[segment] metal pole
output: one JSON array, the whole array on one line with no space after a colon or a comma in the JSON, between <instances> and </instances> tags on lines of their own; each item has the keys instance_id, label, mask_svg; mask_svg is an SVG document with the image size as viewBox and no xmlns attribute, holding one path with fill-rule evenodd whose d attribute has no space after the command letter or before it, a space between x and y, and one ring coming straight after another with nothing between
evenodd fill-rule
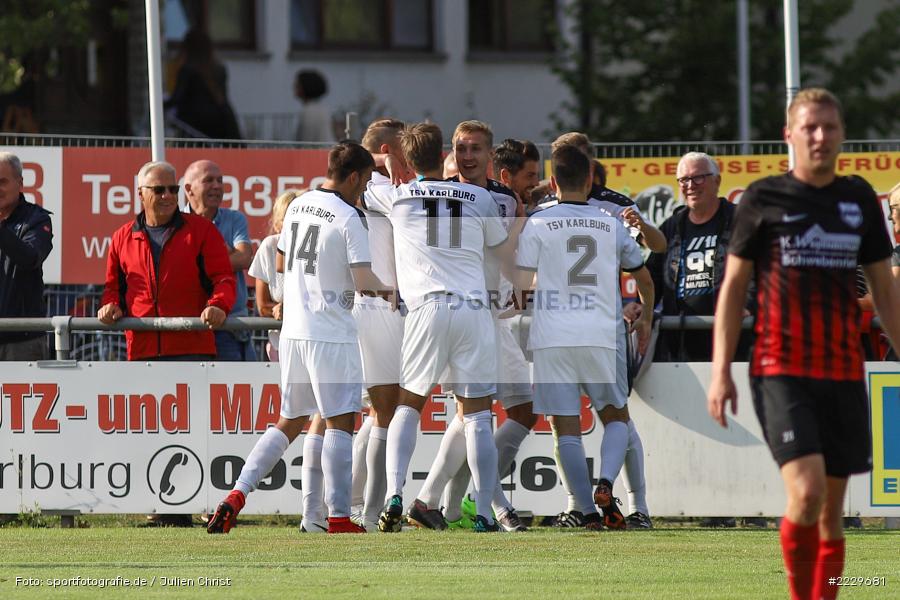
<instances>
[{"instance_id":1,"label":"metal pole","mask_svg":"<svg viewBox=\"0 0 900 600\"><path fill-rule=\"evenodd\" d=\"M162 77L160 44L159 5L158 0L145 0L148 71L152 161L165 161L165 136L162 91Z\"/></svg>"},{"instance_id":2,"label":"metal pole","mask_svg":"<svg viewBox=\"0 0 900 600\"><path fill-rule=\"evenodd\" d=\"M799 36L798 25L798 14L797 0L783 0L784 14L785 60L786 90L786 108L800 88ZM788 146L789 158L789 168L793 169L795 160L792 148Z\"/></svg>"},{"instance_id":3,"label":"metal pole","mask_svg":"<svg viewBox=\"0 0 900 600\"><path fill-rule=\"evenodd\" d=\"M56 360L67 360L70 358L71 346L71 337L70 339L72 317L68 316L55 316L51 318L51 323L54 331Z\"/></svg>"},{"instance_id":4,"label":"metal pole","mask_svg":"<svg viewBox=\"0 0 900 600\"><path fill-rule=\"evenodd\" d=\"M749 155L750 149L749 141L751 137L750 122L750 57L748 7L747 0L737 0L737 29L738 51L738 85L739 139L744 142L742 152Z\"/></svg>"},{"instance_id":5,"label":"metal pole","mask_svg":"<svg viewBox=\"0 0 900 600\"><path fill-rule=\"evenodd\" d=\"M358 113L354 112L347 112L345 115L345 129L344 131L345 139L354 139L354 134L359 128L359 123Z\"/></svg>"}]
</instances>

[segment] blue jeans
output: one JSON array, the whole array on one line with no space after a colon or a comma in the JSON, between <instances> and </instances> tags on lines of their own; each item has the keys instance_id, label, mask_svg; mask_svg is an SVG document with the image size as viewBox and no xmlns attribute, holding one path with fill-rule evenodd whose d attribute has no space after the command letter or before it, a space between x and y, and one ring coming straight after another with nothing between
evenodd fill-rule
<instances>
[{"instance_id":1,"label":"blue jeans","mask_svg":"<svg viewBox=\"0 0 900 600\"><path fill-rule=\"evenodd\" d=\"M252 343L250 332L244 331L233 332L229 331L215 331L215 338L217 351L216 360L220 361L235 362L256 361L257 359Z\"/></svg>"}]
</instances>

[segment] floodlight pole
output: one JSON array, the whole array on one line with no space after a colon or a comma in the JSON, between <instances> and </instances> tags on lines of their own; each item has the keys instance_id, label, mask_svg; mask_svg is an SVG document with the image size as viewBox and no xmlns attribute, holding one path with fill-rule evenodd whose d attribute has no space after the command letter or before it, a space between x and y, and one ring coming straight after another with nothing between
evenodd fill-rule
<instances>
[{"instance_id":1,"label":"floodlight pole","mask_svg":"<svg viewBox=\"0 0 900 600\"><path fill-rule=\"evenodd\" d=\"M162 79L160 37L159 0L145 0L147 50L151 141L151 156L153 161L165 161L165 133L162 91Z\"/></svg>"},{"instance_id":2,"label":"floodlight pole","mask_svg":"<svg viewBox=\"0 0 900 600\"><path fill-rule=\"evenodd\" d=\"M738 51L738 102L739 124L739 140L743 142L743 154L749 154L750 150L749 142L751 137L750 122L750 72L749 68L750 62L748 7L747 0L737 0L737 29Z\"/></svg>"},{"instance_id":3,"label":"floodlight pole","mask_svg":"<svg viewBox=\"0 0 900 600\"><path fill-rule=\"evenodd\" d=\"M786 87L786 108L800 89L799 37L798 26L798 11L797 0L784 0L783 4L784 8L785 63ZM793 170L795 158L793 150L789 145L788 149L789 159L789 168Z\"/></svg>"}]
</instances>

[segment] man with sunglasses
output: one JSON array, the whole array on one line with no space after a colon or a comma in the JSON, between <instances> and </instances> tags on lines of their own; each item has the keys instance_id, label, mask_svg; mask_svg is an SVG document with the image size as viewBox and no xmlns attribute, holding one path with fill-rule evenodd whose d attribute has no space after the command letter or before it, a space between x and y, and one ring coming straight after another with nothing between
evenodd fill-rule
<instances>
[{"instance_id":1,"label":"man with sunglasses","mask_svg":"<svg viewBox=\"0 0 900 600\"><path fill-rule=\"evenodd\" d=\"M197 215L181 213L178 209L178 187L175 168L167 162L148 162L138 172L139 192L143 210L135 219L119 228L113 235L107 261L106 283L97 319L109 325L124 316L145 317L200 317L211 329L222 324L235 299L235 281L223 239L213 223ZM213 331L126 331L128 360L203 360L215 357L216 349Z\"/></svg>"}]
</instances>

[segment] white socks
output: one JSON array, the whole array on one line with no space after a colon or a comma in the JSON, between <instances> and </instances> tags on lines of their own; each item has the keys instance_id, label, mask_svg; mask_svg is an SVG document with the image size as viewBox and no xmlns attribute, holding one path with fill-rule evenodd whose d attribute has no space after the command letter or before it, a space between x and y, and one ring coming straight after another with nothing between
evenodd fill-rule
<instances>
[{"instance_id":1,"label":"white socks","mask_svg":"<svg viewBox=\"0 0 900 600\"><path fill-rule=\"evenodd\" d=\"M303 450L303 459L301 472L302 482L302 512L304 521L320 523L324 522L326 516L323 503L323 476L322 463L323 437L316 434L307 434L304 439Z\"/></svg>"},{"instance_id":2,"label":"white socks","mask_svg":"<svg viewBox=\"0 0 900 600\"><path fill-rule=\"evenodd\" d=\"M512 419L507 418L498 428L494 434L495 443L498 451L498 458L499 474L502 479L510 474L512 464L519 449L522 443L530 433L530 429Z\"/></svg>"},{"instance_id":3,"label":"white socks","mask_svg":"<svg viewBox=\"0 0 900 600\"><path fill-rule=\"evenodd\" d=\"M352 451L352 473L351 496L351 506L354 508L361 507L364 503L364 493L366 485L367 475L367 468L366 457L370 434L374 421L374 417L364 416L362 424L359 430L353 438Z\"/></svg>"},{"instance_id":4,"label":"white socks","mask_svg":"<svg viewBox=\"0 0 900 600\"><path fill-rule=\"evenodd\" d=\"M248 456L235 485L234 489L241 491L246 496L257 487L260 480L267 476L291 443L285 434L279 429L275 427L269 427L257 442Z\"/></svg>"},{"instance_id":5,"label":"white socks","mask_svg":"<svg viewBox=\"0 0 900 600\"><path fill-rule=\"evenodd\" d=\"M585 514L598 512L594 506L590 478L587 467L586 457L581 436L564 435L558 437L558 458L561 474L565 474L564 479L567 483L570 494L574 497L575 506L569 508L568 513L575 509Z\"/></svg>"},{"instance_id":6,"label":"white socks","mask_svg":"<svg viewBox=\"0 0 900 600\"><path fill-rule=\"evenodd\" d=\"M502 489L502 479L509 475L514 460L519 448L530 432L528 428L514 420L507 418L494 433L494 438L498 453L498 482L495 488L492 504L495 514L500 517L513 508Z\"/></svg>"},{"instance_id":7,"label":"white socks","mask_svg":"<svg viewBox=\"0 0 900 600\"><path fill-rule=\"evenodd\" d=\"M559 447L559 437L555 430L553 431L554 445L554 456L558 469L558 474L563 487L567 494L567 507L565 512L571 513L573 511L581 511L578 505L578 501L574 495L565 470L562 466L563 465Z\"/></svg>"},{"instance_id":8,"label":"white socks","mask_svg":"<svg viewBox=\"0 0 900 600\"><path fill-rule=\"evenodd\" d=\"M600 477L614 483L623 465L629 441L629 430L626 423L619 421L613 421L606 424L601 444L601 454Z\"/></svg>"},{"instance_id":9,"label":"white socks","mask_svg":"<svg viewBox=\"0 0 900 600\"><path fill-rule=\"evenodd\" d=\"M624 480L627 493L630 513L639 512L649 516L649 511L646 499L646 487L644 469L644 451L641 439L632 420L629 420L628 425L629 436L628 441L628 449L625 457L624 470Z\"/></svg>"},{"instance_id":10,"label":"white socks","mask_svg":"<svg viewBox=\"0 0 900 600\"><path fill-rule=\"evenodd\" d=\"M387 488L385 498L385 503L394 495L402 495L403 488L410 461L416 445L420 416L419 412L407 405L398 406L388 429L386 453L386 468Z\"/></svg>"},{"instance_id":11,"label":"white socks","mask_svg":"<svg viewBox=\"0 0 900 600\"><path fill-rule=\"evenodd\" d=\"M448 425L443 437L438 451L432 464L425 482L417 497L431 509L439 509L441 496L445 487L450 479L455 475L466 461L467 447L466 442L465 425L461 419L454 417Z\"/></svg>"},{"instance_id":12,"label":"white socks","mask_svg":"<svg viewBox=\"0 0 900 600\"><path fill-rule=\"evenodd\" d=\"M321 458L322 471L324 475L325 502L328 508L328 517L350 517L350 509L352 455L353 437L350 433L337 429L327 429L324 436Z\"/></svg>"},{"instance_id":13,"label":"white socks","mask_svg":"<svg viewBox=\"0 0 900 600\"><path fill-rule=\"evenodd\" d=\"M376 525L383 507L387 484L385 468L386 444L388 429L373 426L369 434L369 440L366 455L366 464L367 474L364 497L364 518L367 525Z\"/></svg>"},{"instance_id":14,"label":"white socks","mask_svg":"<svg viewBox=\"0 0 900 600\"><path fill-rule=\"evenodd\" d=\"M487 519L489 523L493 522L491 515L491 499L494 493L498 478L497 451L492 432L492 414L489 409L464 416L468 464L471 471L474 484L474 495L478 514Z\"/></svg>"},{"instance_id":15,"label":"white socks","mask_svg":"<svg viewBox=\"0 0 900 600\"><path fill-rule=\"evenodd\" d=\"M449 522L455 521L461 519L461 504L469 487L471 479L471 473L469 467L468 462L464 462L450 480L445 489L444 505L445 509L445 519Z\"/></svg>"}]
</instances>

